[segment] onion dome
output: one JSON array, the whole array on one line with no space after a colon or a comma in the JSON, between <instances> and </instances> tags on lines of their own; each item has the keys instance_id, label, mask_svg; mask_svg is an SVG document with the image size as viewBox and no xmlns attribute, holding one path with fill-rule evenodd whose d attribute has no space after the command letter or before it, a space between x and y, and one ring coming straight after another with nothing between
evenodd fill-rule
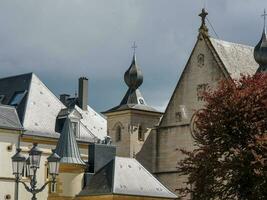
<instances>
[{"instance_id":1,"label":"onion dome","mask_svg":"<svg viewBox=\"0 0 267 200\"><path fill-rule=\"evenodd\" d=\"M254 49L254 55L255 61L260 65L260 69L259 67L258 71L266 71L267 67L267 42L266 29L265 22L264 23L264 27L261 39ZM266 15L267 15L264 11L264 19ZM265 19L263 20L265 21Z\"/></svg>"},{"instance_id":2,"label":"onion dome","mask_svg":"<svg viewBox=\"0 0 267 200\"><path fill-rule=\"evenodd\" d=\"M127 84L130 89L134 89L134 90L140 87L143 82L143 77L141 69L139 67L136 62L136 55L134 54L131 65L130 65L129 69L125 72L124 76L124 80L126 84Z\"/></svg>"}]
</instances>

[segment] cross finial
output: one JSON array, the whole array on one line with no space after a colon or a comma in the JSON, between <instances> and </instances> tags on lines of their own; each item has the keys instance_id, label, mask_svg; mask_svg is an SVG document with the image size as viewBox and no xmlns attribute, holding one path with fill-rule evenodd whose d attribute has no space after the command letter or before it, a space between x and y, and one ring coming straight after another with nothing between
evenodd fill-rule
<instances>
[{"instance_id":1,"label":"cross finial","mask_svg":"<svg viewBox=\"0 0 267 200\"><path fill-rule=\"evenodd\" d=\"M134 53L135 55L136 51L137 46L135 40L132 47L134 49Z\"/></svg>"},{"instance_id":2,"label":"cross finial","mask_svg":"<svg viewBox=\"0 0 267 200\"><path fill-rule=\"evenodd\" d=\"M208 29L206 25L206 18L208 14L208 13L205 8L203 8L201 13L198 15L201 17L202 21L201 26L200 25L199 32L202 34L200 35L208 36Z\"/></svg>"},{"instance_id":3,"label":"cross finial","mask_svg":"<svg viewBox=\"0 0 267 200\"><path fill-rule=\"evenodd\" d=\"M208 15L208 12L206 12L205 8L203 8L201 13L198 15L201 17L202 21L202 25L203 25L207 24L205 23L207 15Z\"/></svg>"},{"instance_id":4,"label":"cross finial","mask_svg":"<svg viewBox=\"0 0 267 200\"><path fill-rule=\"evenodd\" d=\"M267 17L266 9L264 9L264 13L265 14L261 15L264 19L264 30L266 26L266 15Z\"/></svg>"}]
</instances>

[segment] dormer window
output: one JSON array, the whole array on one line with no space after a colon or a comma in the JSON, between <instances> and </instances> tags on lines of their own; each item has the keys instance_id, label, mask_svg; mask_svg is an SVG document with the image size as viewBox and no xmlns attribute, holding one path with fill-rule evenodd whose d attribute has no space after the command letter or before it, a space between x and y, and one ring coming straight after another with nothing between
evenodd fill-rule
<instances>
[{"instance_id":1,"label":"dormer window","mask_svg":"<svg viewBox=\"0 0 267 200\"><path fill-rule=\"evenodd\" d=\"M19 92L15 92L9 104L12 106L16 106L20 104L24 97L26 93L26 91L21 91Z\"/></svg>"},{"instance_id":2,"label":"dormer window","mask_svg":"<svg viewBox=\"0 0 267 200\"><path fill-rule=\"evenodd\" d=\"M78 122L79 124L78 120L74 119L69 119L71 120L71 124L75 137L79 137L80 136L79 131L79 126ZM66 118L58 118L56 124L56 132L61 133L63 129L64 124L66 120Z\"/></svg>"}]
</instances>

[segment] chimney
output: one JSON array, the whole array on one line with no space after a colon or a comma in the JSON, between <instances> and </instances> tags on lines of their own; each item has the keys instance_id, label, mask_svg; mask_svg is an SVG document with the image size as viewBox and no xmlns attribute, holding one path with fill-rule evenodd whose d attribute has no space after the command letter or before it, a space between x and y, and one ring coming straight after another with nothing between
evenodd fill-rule
<instances>
[{"instance_id":1,"label":"chimney","mask_svg":"<svg viewBox=\"0 0 267 200\"><path fill-rule=\"evenodd\" d=\"M88 79L85 77L80 77L79 80L79 91L78 95L79 103L79 107L83 110L87 110L88 98Z\"/></svg>"},{"instance_id":2,"label":"chimney","mask_svg":"<svg viewBox=\"0 0 267 200\"><path fill-rule=\"evenodd\" d=\"M116 147L112 145L93 143L95 144L90 144L88 150L88 168L85 173L84 178L84 187L88 186L89 183L91 179L94 175L97 172L103 167L115 158L116 154Z\"/></svg>"},{"instance_id":3,"label":"chimney","mask_svg":"<svg viewBox=\"0 0 267 200\"><path fill-rule=\"evenodd\" d=\"M65 105L66 105L67 99L71 96L68 94L60 94L60 101Z\"/></svg>"}]
</instances>

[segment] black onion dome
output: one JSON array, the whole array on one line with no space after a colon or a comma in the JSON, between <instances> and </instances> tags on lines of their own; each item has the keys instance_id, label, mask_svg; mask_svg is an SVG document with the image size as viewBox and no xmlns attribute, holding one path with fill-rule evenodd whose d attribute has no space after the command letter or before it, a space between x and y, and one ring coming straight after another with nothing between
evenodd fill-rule
<instances>
[{"instance_id":1,"label":"black onion dome","mask_svg":"<svg viewBox=\"0 0 267 200\"><path fill-rule=\"evenodd\" d=\"M143 82L143 77L142 72L138 65L136 63L136 55L134 54L132 62L129 68L125 73L124 76L124 80L126 84L127 84L129 88L133 89L137 89Z\"/></svg>"},{"instance_id":2,"label":"black onion dome","mask_svg":"<svg viewBox=\"0 0 267 200\"><path fill-rule=\"evenodd\" d=\"M257 63L261 66L266 66L267 64L267 43L266 30L265 27L261 38L261 39L254 49L254 57Z\"/></svg>"}]
</instances>

